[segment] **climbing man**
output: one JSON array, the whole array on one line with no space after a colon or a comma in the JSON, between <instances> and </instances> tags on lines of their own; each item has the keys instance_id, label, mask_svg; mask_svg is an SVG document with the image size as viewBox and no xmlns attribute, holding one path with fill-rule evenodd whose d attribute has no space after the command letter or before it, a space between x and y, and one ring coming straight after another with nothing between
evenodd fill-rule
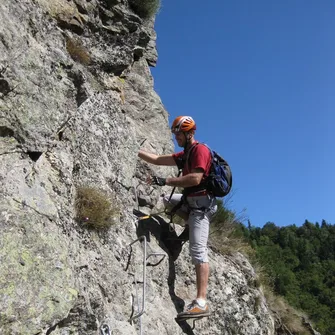
<instances>
[{"instance_id":1,"label":"climbing man","mask_svg":"<svg viewBox=\"0 0 335 335\"><path fill-rule=\"evenodd\" d=\"M195 264L197 293L196 299L189 304L184 312L178 314L177 318L195 318L209 315L209 309L206 298L209 274L208 251L207 244L208 240L210 219L217 209L216 201L215 197L206 190L206 179L209 174L211 163L211 154L209 149L204 145L195 140L195 135L196 125L191 116L179 116L173 121L171 130L179 147L185 149L177 153L162 155L158 155L141 150L139 151L138 156L145 161L154 165L177 166L182 169L182 175L178 177L174 177L164 178L156 176L152 177L151 183L155 185L163 186L165 185L184 188L183 194L175 194L171 197L164 197L164 205L169 209L178 207L176 214L186 220L186 225L189 229L189 249L193 264Z\"/></svg>"}]
</instances>

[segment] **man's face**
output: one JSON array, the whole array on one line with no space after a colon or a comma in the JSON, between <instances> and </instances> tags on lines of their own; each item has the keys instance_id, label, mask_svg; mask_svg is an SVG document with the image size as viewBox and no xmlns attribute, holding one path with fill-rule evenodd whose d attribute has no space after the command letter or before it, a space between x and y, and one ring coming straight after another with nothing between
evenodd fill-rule
<instances>
[{"instance_id":1,"label":"man's face","mask_svg":"<svg viewBox=\"0 0 335 335\"><path fill-rule=\"evenodd\" d=\"M186 136L185 136L186 134L182 132L175 132L174 135L175 135L175 139L178 144L179 147L184 147L186 143Z\"/></svg>"}]
</instances>

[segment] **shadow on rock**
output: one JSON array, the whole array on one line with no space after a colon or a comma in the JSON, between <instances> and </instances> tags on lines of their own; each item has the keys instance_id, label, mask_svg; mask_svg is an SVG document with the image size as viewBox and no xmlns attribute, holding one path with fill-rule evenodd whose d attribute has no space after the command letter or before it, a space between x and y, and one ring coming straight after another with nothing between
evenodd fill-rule
<instances>
[{"instance_id":1,"label":"shadow on rock","mask_svg":"<svg viewBox=\"0 0 335 335\"><path fill-rule=\"evenodd\" d=\"M164 219L157 215L149 216L142 212L134 209L134 214L139 218L143 217L145 219L140 219L138 222L136 233L138 237L145 235L148 242L152 241L151 240L151 235L155 237L161 248L175 261L178 257L181 251L184 240L180 239L174 230L170 228L170 224L165 221Z\"/></svg>"}]
</instances>

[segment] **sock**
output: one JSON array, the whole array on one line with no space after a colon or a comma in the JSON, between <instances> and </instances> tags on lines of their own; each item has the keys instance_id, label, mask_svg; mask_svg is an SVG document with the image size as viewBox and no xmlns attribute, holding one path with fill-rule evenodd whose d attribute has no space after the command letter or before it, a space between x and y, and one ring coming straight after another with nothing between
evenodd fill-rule
<instances>
[{"instance_id":1,"label":"sock","mask_svg":"<svg viewBox=\"0 0 335 335\"><path fill-rule=\"evenodd\" d=\"M203 307L201 308L205 307L206 303L206 300L205 299L197 298L196 300L200 307Z\"/></svg>"}]
</instances>

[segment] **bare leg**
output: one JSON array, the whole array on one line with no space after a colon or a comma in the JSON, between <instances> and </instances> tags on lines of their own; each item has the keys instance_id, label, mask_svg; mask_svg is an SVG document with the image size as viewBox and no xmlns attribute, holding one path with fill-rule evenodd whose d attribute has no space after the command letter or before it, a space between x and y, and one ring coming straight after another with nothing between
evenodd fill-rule
<instances>
[{"instance_id":1,"label":"bare leg","mask_svg":"<svg viewBox=\"0 0 335 335\"><path fill-rule=\"evenodd\" d=\"M196 273L197 293L197 298L200 298L206 300L207 289L209 274L209 263L201 263L195 265Z\"/></svg>"}]
</instances>

